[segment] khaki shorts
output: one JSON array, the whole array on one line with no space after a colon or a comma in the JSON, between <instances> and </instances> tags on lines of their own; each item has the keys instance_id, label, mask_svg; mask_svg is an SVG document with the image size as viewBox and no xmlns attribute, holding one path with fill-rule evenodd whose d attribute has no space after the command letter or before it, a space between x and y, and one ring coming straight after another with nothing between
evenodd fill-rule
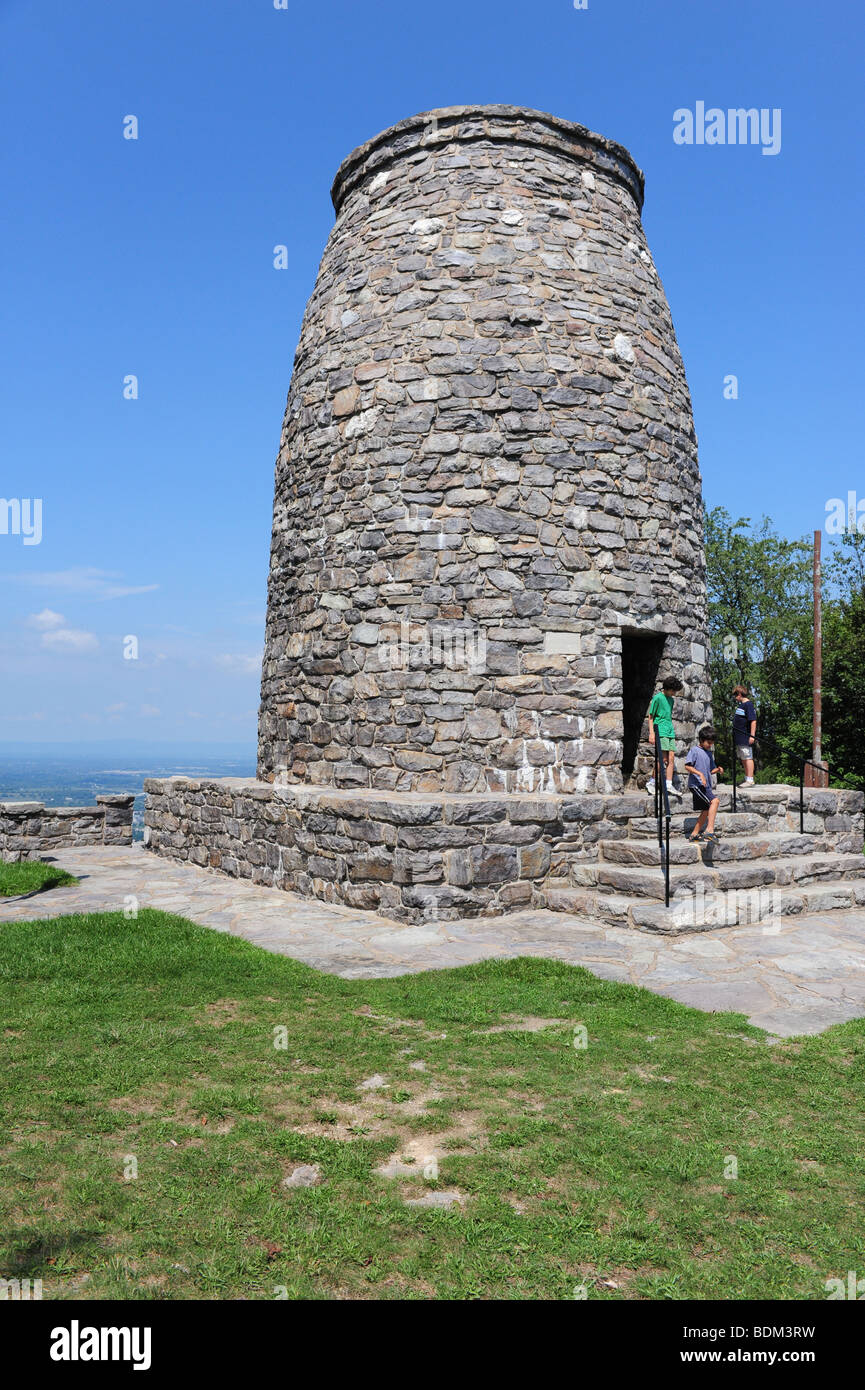
<instances>
[{"instance_id":1,"label":"khaki shorts","mask_svg":"<svg viewBox=\"0 0 865 1390\"><path fill-rule=\"evenodd\" d=\"M738 758L743 762L754 759L754 754L753 745L745 745L737 744L736 751Z\"/></svg>"}]
</instances>

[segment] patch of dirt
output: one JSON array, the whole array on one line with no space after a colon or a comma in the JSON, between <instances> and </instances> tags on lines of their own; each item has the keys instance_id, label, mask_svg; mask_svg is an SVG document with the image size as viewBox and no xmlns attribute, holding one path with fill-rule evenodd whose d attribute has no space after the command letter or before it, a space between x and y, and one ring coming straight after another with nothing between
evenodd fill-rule
<instances>
[{"instance_id":1,"label":"patch of dirt","mask_svg":"<svg viewBox=\"0 0 865 1390\"><path fill-rule=\"evenodd\" d=\"M597 1229L604 1234L612 1234L615 1226L621 1220L622 1208L618 1203L615 1202L610 1206L606 1220Z\"/></svg>"},{"instance_id":2,"label":"patch of dirt","mask_svg":"<svg viewBox=\"0 0 865 1390\"><path fill-rule=\"evenodd\" d=\"M372 1138L387 1137L395 1132L390 1117L372 1113L363 1105L327 1106L329 1114L338 1111L339 1117L334 1123L324 1120L306 1120L289 1126L294 1132L307 1136L348 1142L361 1138Z\"/></svg>"},{"instance_id":3,"label":"patch of dirt","mask_svg":"<svg viewBox=\"0 0 865 1390\"><path fill-rule=\"evenodd\" d=\"M539 1099L534 1094L516 1091L507 1091L507 1100L518 1102L522 1110L533 1113L545 1113L549 1102L545 1099ZM549 1104L555 1104L552 1099Z\"/></svg>"},{"instance_id":4,"label":"patch of dirt","mask_svg":"<svg viewBox=\"0 0 865 1390\"><path fill-rule=\"evenodd\" d=\"M212 1121L181 1098L168 1100L169 1087L161 1082L152 1087L147 1097L125 1097L115 1098L106 1102L108 1109L133 1116L153 1117L157 1115L164 1120L178 1124L199 1126L217 1134L227 1134L234 1128L235 1120L228 1118Z\"/></svg>"},{"instance_id":5,"label":"patch of dirt","mask_svg":"<svg viewBox=\"0 0 865 1390\"><path fill-rule=\"evenodd\" d=\"M107 1106L110 1110L122 1112L133 1115L145 1115L152 1116L165 1107L158 1104L155 1100L129 1097L120 1097L108 1101Z\"/></svg>"},{"instance_id":6,"label":"patch of dirt","mask_svg":"<svg viewBox=\"0 0 865 1390\"><path fill-rule=\"evenodd\" d=\"M510 1032L526 1032L533 1033L542 1031L546 1029L565 1025L569 1020L558 1018L543 1018L535 1016L507 1015L507 1022L484 1029L474 1030L475 1035L486 1035Z\"/></svg>"},{"instance_id":7,"label":"patch of dirt","mask_svg":"<svg viewBox=\"0 0 865 1390\"><path fill-rule=\"evenodd\" d=\"M355 1016L367 1018L372 1021L385 1024L390 1029L414 1028L419 1029L425 1029L425 1024L420 1020L410 1020L395 1018L386 1015L376 1014L369 1005L364 1005L352 1011Z\"/></svg>"},{"instance_id":8,"label":"patch of dirt","mask_svg":"<svg viewBox=\"0 0 865 1390\"><path fill-rule=\"evenodd\" d=\"M651 1266L632 1268L618 1266L609 1270L601 1271L595 1266L588 1264L578 1264L574 1270L566 1271L574 1277L578 1277L588 1287L618 1292L626 1298L643 1298L633 1291L633 1284L638 1278L661 1277L665 1276L665 1271Z\"/></svg>"},{"instance_id":9,"label":"patch of dirt","mask_svg":"<svg viewBox=\"0 0 865 1390\"><path fill-rule=\"evenodd\" d=\"M469 1154L477 1150L464 1145L448 1146L455 1138L452 1134L444 1132L439 1134L432 1134L408 1140L389 1158L373 1170L380 1176L391 1179L399 1177L423 1177L429 1180L437 1180L439 1163L450 1154Z\"/></svg>"},{"instance_id":10,"label":"patch of dirt","mask_svg":"<svg viewBox=\"0 0 865 1390\"><path fill-rule=\"evenodd\" d=\"M230 1023L238 1022L251 1021L250 1019L242 1017L239 1012L241 1006L237 1000L225 998L209 1003L205 1006L205 1011L214 1027L221 1028Z\"/></svg>"},{"instance_id":11,"label":"patch of dirt","mask_svg":"<svg viewBox=\"0 0 865 1390\"><path fill-rule=\"evenodd\" d=\"M430 1101L444 1099L443 1094L437 1089L416 1094L410 1101L394 1102L381 1092L370 1092L351 1102L321 1100L317 1102L319 1113L310 1115L309 1108L288 1101L275 1106L275 1112L285 1117L288 1127L298 1134L347 1142L360 1138L398 1138L406 1134L406 1121L427 1116L426 1106ZM479 1112L467 1110L443 1119L442 1128L428 1138L422 1134L409 1142L422 1147L436 1138L449 1145L448 1152L461 1151L461 1145L469 1144L469 1151L474 1151L478 1146L482 1116Z\"/></svg>"},{"instance_id":12,"label":"patch of dirt","mask_svg":"<svg viewBox=\"0 0 865 1390\"><path fill-rule=\"evenodd\" d=\"M393 1102L399 1115L414 1117L422 1116L428 1112L426 1108L431 1102L443 1100L447 1098L439 1088L434 1086L431 1090L418 1092L408 1100L400 1102Z\"/></svg>"},{"instance_id":13,"label":"patch of dirt","mask_svg":"<svg viewBox=\"0 0 865 1390\"><path fill-rule=\"evenodd\" d=\"M528 1214L528 1208L524 1200L516 1197L514 1194L503 1194L503 1200L520 1216Z\"/></svg>"},{"instance_id":14,"label":"patch of dirt","mask_svg":"<svg viewBox=\"0 0 865 1390\"><path fill-rule=\"evenodd\" d=\"M503 1198L518 1214L530 1216L547 1212L549 1203L566 1204L571 1212L577 1212L580 1206L571 1194L575 1184L562 1174L545 1178L543 1191L519 1196L514 1193L503 1194ZM575 1181L583 1189L598 1189L601 1184L596 1180L581 1176Z\"/></svg>"},{"instance_id":15,"label":"patch of dirt","mask_svg":"<svg viewBox=\"0 0 865 1390\"><path fill-rule=\"evenodd\" d=\"M634 1073L642 1080L648 1082L659 1081L666 1084L673 1084L673 1078L664 1075L658 1076L654 1074L657 1070L658 1064L650 1064L648 1068L637 1066L633 1068Z\"/></svg>"},{"instance_id":16,"label":"patch of dirt","mask_svg":"<svg viewBox=\"0 0 865 1390\"><path fill-rule=\"evenodd\" d=\"M403 1201L406 1206L418 1209L431 1209L460 1210L464 1208L469 1198L458 1189L432 1189L422 1196L407 1196L403 1193Z\"/></svg>"}]
</instances>

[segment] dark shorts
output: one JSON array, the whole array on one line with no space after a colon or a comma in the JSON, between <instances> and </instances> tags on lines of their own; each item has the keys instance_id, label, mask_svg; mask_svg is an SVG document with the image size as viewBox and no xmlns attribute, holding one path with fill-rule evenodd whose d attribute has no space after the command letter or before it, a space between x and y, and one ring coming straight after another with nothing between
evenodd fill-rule
<instances>
[{"instance_id":1,"label":"dark shorts","mask_svg":"<svg viewBox=\"0 0 865 1390\"><path fill-rule=\"evenodd\" d=\"M713 789L706 789L702 788L691 788L692 796L693 809L699 812L706 810L710 806L712 801L718 799L717 792Z\"/></svg>"}]
</instances>

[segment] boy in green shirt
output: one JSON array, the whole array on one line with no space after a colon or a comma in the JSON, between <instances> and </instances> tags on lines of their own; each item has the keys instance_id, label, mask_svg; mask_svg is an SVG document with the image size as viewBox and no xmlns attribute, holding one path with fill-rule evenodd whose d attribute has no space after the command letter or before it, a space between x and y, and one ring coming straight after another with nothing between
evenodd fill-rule
<instances>
[{"instance_id":1,"label":"boy in green shirt","mask_svg":"<svg viewBox=\"0 0 865 1390\"><path fill-rule=\"evenodd\" d=\"M675 767L675 731L672 716L675 695L683 689L682 682L672 676L663 681L662 690L653 696L648 712L649 728L649 741L654 751L655 739L660 739L660 748L666 767L666 784L668 794L679 795L672 784ZM654 778L650 778L647 784L647 789L650 793L654 791Z\"/></svg>"}]
</instances>

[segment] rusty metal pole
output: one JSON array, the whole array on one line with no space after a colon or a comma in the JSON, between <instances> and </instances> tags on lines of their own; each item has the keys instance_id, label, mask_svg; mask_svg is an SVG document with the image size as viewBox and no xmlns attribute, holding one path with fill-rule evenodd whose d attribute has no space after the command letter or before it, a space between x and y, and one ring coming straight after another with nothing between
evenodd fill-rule
<instances>
[{"instance_id":1,"label":"rusty metal pole","mask_svg":"<svg viewBox=\"0 0 865 1390\"><path fill-rule=\"evenodd\" d=\"M822 626L820 561L821 557L821 531L814 532L813 580L814 608L813 700L813 760L819 765L821 761L822 721Z\"/></svg>"},{"instance_id":2,"label":"rusty metal pole","mask_svg":"<svg viewBox=\"0 0 865 1390\"><path fill-rule=\"evenodd\" d=\"M813 581L814 615L813 682L813 761L818 766L810 769L813 775L812 785L819 786L828 785L828 776L824 776L822 757L822 613L821 590L821 530L816 530L814 536Z\"/></svg>"}]
</instances>

